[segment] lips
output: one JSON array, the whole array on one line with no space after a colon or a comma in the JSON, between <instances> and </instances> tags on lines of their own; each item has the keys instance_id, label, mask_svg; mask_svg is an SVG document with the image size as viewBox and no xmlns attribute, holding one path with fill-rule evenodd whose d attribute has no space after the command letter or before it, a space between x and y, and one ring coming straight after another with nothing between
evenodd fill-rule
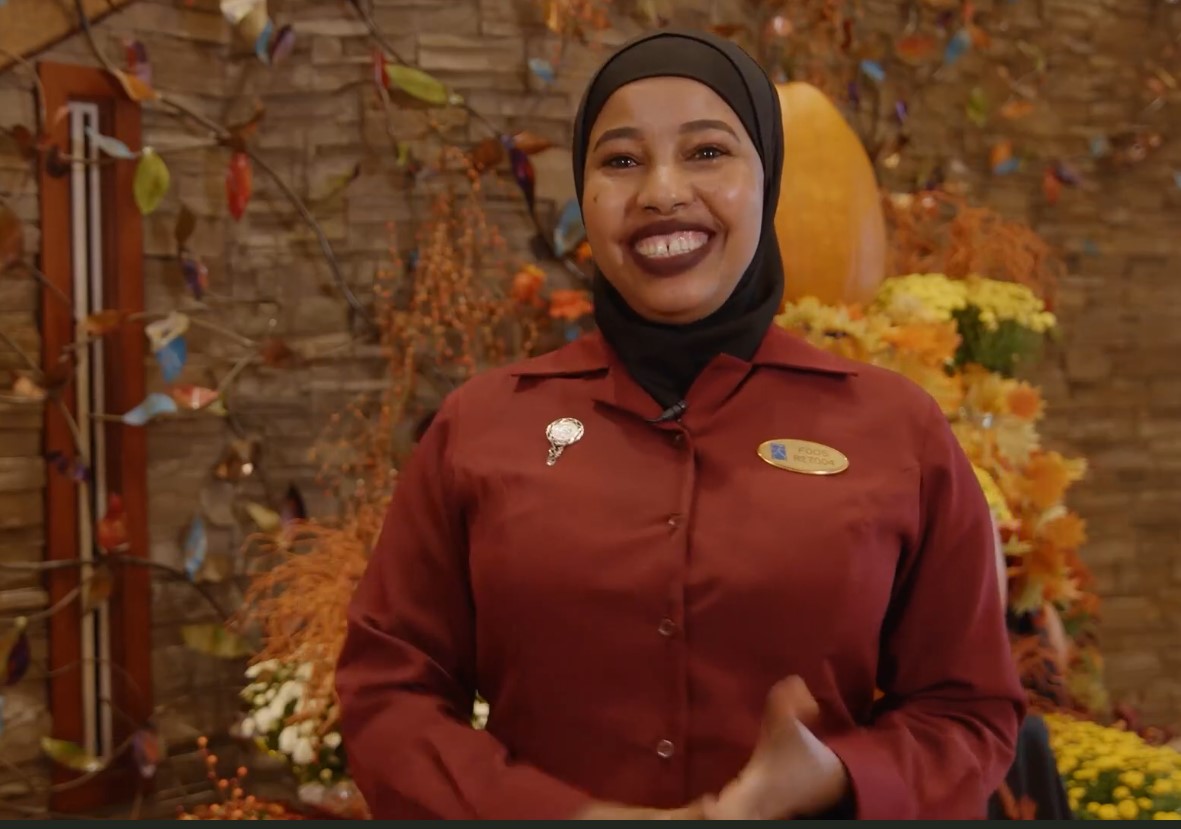
<instances>
[{"instance_id":1,"label":"lips","mask_svg":"<svg viewBox=\"0 0 1181 829\"><path fill-rule=\"evenodd\" d=\"M639 267L650 274L658 276L669 276L682 273L694 267L704 259L712 249L715 236L714 231L702 225L674 220L666 220L647 224L629 237L629 253Z\"/></svg>"}]
</instances>

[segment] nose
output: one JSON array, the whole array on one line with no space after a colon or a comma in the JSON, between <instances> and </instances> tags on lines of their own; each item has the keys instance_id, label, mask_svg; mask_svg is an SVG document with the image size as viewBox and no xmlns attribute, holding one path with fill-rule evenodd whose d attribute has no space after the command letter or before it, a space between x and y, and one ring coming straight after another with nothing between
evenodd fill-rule
<instances>
[{"instance_id":1,"label":"nose","mask_svg":"<svg viewBox=\"0 0 1181 829\"><path fill-rule=\"evenodd\" d=\"M675 164L651 164L647 169L637 196L637 205L644 210L660 214L667 214L675 212L690 202L691 188L683 172Z\"/></svg>"}]
</instances>

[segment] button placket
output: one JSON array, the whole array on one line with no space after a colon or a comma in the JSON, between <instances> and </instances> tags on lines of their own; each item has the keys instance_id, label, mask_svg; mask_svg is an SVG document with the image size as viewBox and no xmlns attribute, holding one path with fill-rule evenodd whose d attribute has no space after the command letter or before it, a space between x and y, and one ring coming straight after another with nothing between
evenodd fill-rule
<instances>
[{"instance_id":1,"label":"button placket","mask_svg":"<svg viewBox=\"0 0 1181 829\"><path fill-rule=\"evenodd\" d=\"M656 754L661 758L667 760L672 758L675 753L675 745L670 740L662 739L656 744Z\"/></svg>"}]
</instances>

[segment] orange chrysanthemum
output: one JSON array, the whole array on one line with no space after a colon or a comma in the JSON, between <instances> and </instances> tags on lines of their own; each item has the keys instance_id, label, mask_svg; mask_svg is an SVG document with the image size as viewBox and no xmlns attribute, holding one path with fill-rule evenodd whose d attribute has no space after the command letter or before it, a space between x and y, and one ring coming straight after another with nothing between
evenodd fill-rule
<instances>
[{"instance_id":1,"label":"orange chrysanthemum","mask_svg":"<svg viewBox=\"0 0 1181 829\"><path fill-rule=\"evenodd\" d=\"M1043 401L1040 391L1032 385L1022 382L1011 389L1007 397L1007 404L1010 413L1019 418L1026 420L1040 419L1043 412Z\"/></svg>"}]
</instances>

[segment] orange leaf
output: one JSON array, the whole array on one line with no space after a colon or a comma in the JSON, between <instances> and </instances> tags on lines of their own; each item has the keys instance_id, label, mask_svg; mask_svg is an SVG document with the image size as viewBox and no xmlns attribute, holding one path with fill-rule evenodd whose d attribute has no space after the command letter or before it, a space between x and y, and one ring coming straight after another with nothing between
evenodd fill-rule
<instances>
[{"instance_id":1,"label":"orange leaf","mask_svg":"<svg viewBox=\"0 0 1181 829\"><path fill-rule=\"evenodd\" d=\"M894 46L896 55L903 60L913 62L921 61L931 57L938 51L938 43L935 38L929 35L917 34L905 35L897 39Z\"/></svg>"},{"instance_id":2,"label":"orange leaf","mask_svg":"<svg viewBox=\"0 0 1181 829\"><path fill-rule=\"evenodd\" d=\"M234 152L227 170L225 182L227 201L230 212L235 220L239 220L244 213L252 194L252 171L249 157L244 152Z\"/></svg>"},{"instance_id":3,"label":"orange leaf","mask_svg":"<svg viewBox=\"0 0 1181 829\"><path fill-rule=\"evenodd\" d=\"M191 385L178 385L171 390L171 396L180 408L196 411L206 408L218 399L219 395L217 391L208 388Z\"/></svg>"},{"instance_id":4,"label":"orange leaf","mask_svg":"<svg viewBox=\"0 0 1181 829\"><path fill-rule=\"evenodd\" d=\"M1053 206L1057 204L1060 198L1063 186L1061 181L1055 173L1053 167L1048 167L1043 171L1042 186L1047 205Z\"/></svg>"},{"instance_id":5,"label":"orange leaf","mask_svg":"<svg viewBox=\"0 0 1181 829\"><path fill-rule=\"evenodd\" d=\"M261 358L264 364L270 367L288 367L298 361L298 355L281 339L277 337L270 337L263 344L259 352Z\"/></svg>"},{"instance_id":6,"label":"orange leaf","mask_svg":"<svg viewBox=\"0 0 1181 829\"><path fill-rule=\"evenodd\" d=\"M47 391L30 378L24 375L20 375L16 380L12 389L13 393L18 397L25 400L36 401L44 400L47 395Z\"/></svg>"},{"instance_id":7,"label":"orange leaf","mask_svg":"<svg viewBox=\"0 0 1181 829\"><path fill-rule=\"evenodd\" d=\"M1018 98L1007 101L999 110L999 114L1006 119L1014 120L1025 117L1033 112L1036 107L1033 101L1021 98Z\"/></svg>"},{"instance_id":8,"label":"orange leaf","mask_svg":"<svg viewBox=\"0 0 1181 829\"><path fill-rule=\"evenodd\" d=\"M547 139L527 131L523 131L516 134L513 138L513 145L522 152L528 155L532 155L552 147L553 143Z\"/></svg>"},{"instance_id":9,"label":"orange leaf","mask_svg":"<svg viewBox=\"0 0 1181 829\"><path fill-rule=\"evenodd\" d=\"M990 166L994 171L1001 166L1012 157L1012 143L1008 140L1002 140L993 145L990 151Z\"/></svg>"},{"instance_id":10,"label":"orange leaf","mask_svg":"<svg viewBox=\"0 0 1181 829\"><path fill-rule=\"evenodd\" d=\"M115 69L113 73L127 95L133 102L154 101L159 99L159 93L138 77L127 73L121 70Z\"/></svg>"},{"instance_id":11,"label":"orange leaf","mask_svg":"<svg viewBox=\"0 0 1181 829\"><path fill-rule=\"evenodd\" d=\"M497 166L505 157L504 146L498 137L490 137L482 140L473 148L470 154L471 161L477 172L482 172Z\"/></svg>"},{"instance_id":12,"label":"orange leaf","mask_svg":"<svg viewBox=\"0 0 1181 829\"><path fill-rule=\"evenodd\" d=\"M94 337L100 337L110 333L117 329L121 323L123 315L121 311L113 309L107 309L87 316L82 324L83 331L88 335Z\"/></svg>"},{"instance_id":13,"label":"orange leaf","mask_svg":"<svg viewBox=\"0 0 1181 829\"><path fill-rule=\"evenodd\" d=\"M109 566L104 563L92 572L88 581L83 600L83 613L97 607L109 599L113 591L114 583L112 573Z\"/></svg>"}]
</instances>

